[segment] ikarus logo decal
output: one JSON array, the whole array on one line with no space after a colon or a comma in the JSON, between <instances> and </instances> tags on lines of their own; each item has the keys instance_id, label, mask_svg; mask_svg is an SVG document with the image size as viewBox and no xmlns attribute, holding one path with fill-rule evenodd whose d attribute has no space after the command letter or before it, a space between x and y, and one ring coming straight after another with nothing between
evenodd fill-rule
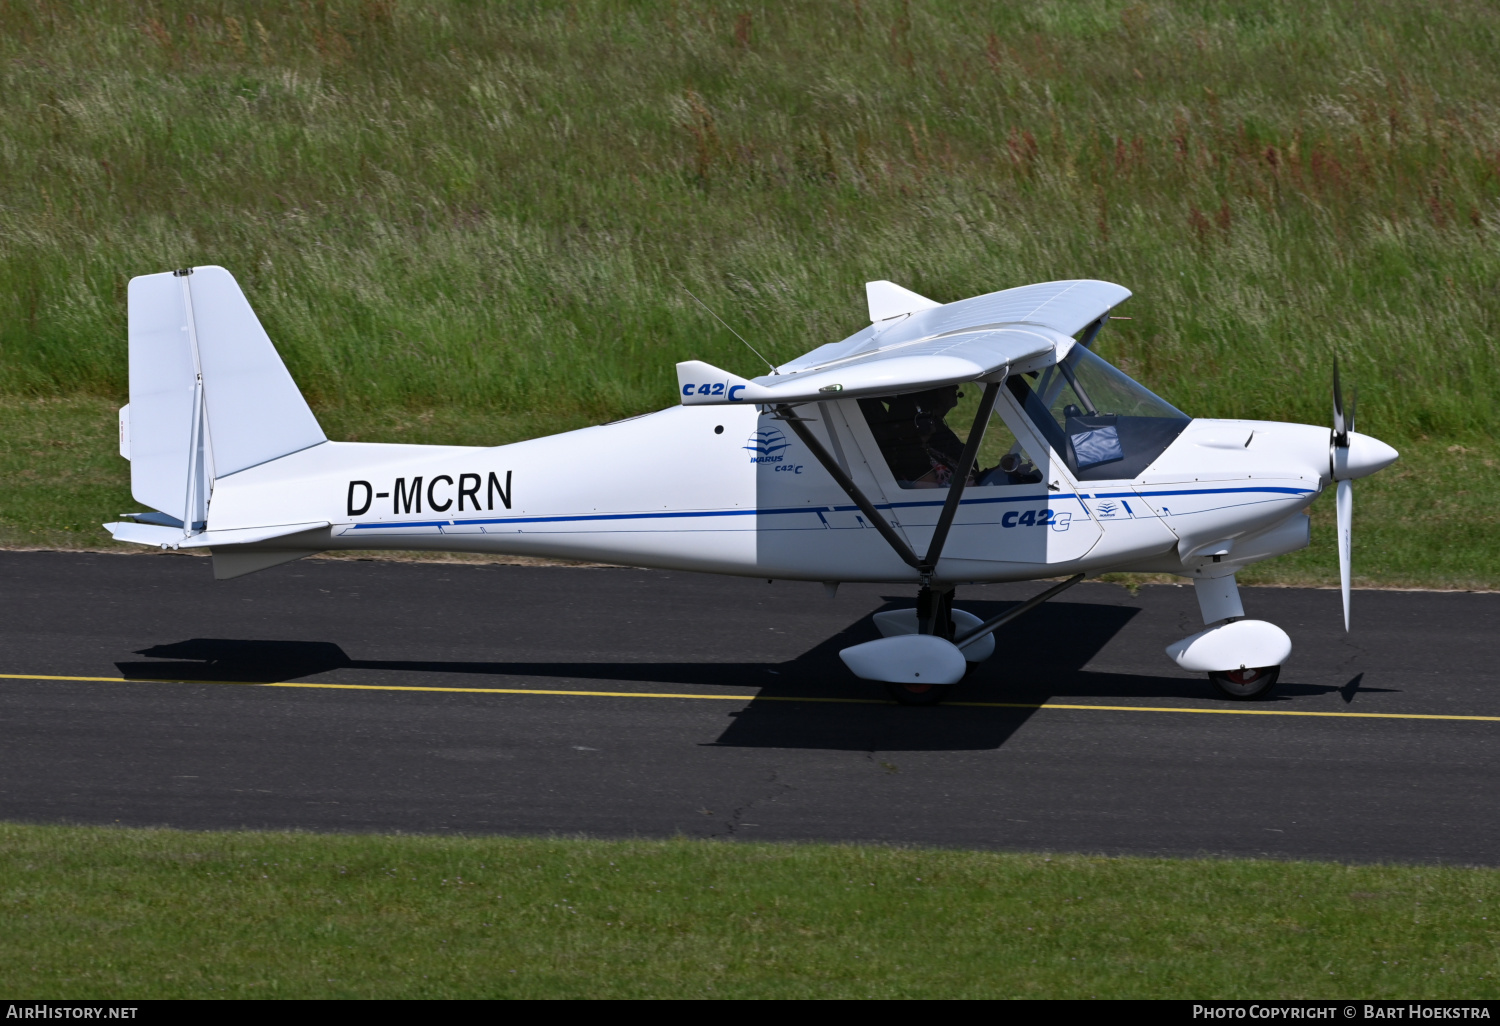
<instances>
[{"instance_id":1,"label":"ikarus logo decal","mask_svg":"<svg viewBox=\"0 0 1500 1026\"><path fill-rule=\"evenodd\" d=\"M1119 498L1096 499L1091 502L1090 506L1096 520L1102 521L1130 519L1134 519L1134 511L1127 500Z\"/></svg>"},{"instance_id":2,"label":"ikarus logo decal","mask_svg":"<svg viewBox=\"0 0 1500 1026\"><path fill-rule=\"evenodd\" d=\"M752 434L743 448L750 453L750 462L756 464L779 464L774 467L774 471L800 474L803 466L785 463L786 452L790 445L784 433L773 425L761 429Z\"/></svg>"},{"instance_id":3,"label":"ikarus logo decal","mask_svg":"<svg viewBox=\"0 0 1500 1026\"><path fill-rule=\"evenodd\" d=\"M781 463L784 457L782 453L789 445L783 432L773 426L752 433L745 447L751 454L751 463Z\"/></svg>"}]
</instances>

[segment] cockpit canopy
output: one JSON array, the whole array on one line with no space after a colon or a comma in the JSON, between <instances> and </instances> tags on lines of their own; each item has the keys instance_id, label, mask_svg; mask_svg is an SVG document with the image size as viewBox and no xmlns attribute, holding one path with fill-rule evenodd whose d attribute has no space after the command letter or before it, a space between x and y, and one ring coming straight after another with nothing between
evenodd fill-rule
<instances>
[{"instance_id":1,"label":"cockpit canopy","mask_svg":"<svg viewBox=\"0 0 1500 1026\"><path fill-rule=\"evenodd\" d=\"M1010 375L1006 386L1052 450L1064 461L1076 479L1084 481L1134 479L1162 453L1189 423L1189 417L1080 345L1061 362L1038 372ZM955 386L857 400L872 435L900 488L947 488L961 455L973 415L973 405L983 385L972 383L968 413L955 411L966 393ZM983 449L967 483L971 486L1039 483L1042 476L1002 421L989 426Z\"/></svg>"},{"instance_id":2,"label":"cockpit canopy","mask_svg":"<svg viewBox=\"0 0 1500 1026\"><path fill-rule=\"evenodd\" d=\"M1060 363L1034 374L1010 375L1005 384L1053 450L1064 459L1075 478L1081 481L1131 479L1141 474L1177 437L1192 419L1087 349L1078 346Z\"/></svg>"}]
</instances>

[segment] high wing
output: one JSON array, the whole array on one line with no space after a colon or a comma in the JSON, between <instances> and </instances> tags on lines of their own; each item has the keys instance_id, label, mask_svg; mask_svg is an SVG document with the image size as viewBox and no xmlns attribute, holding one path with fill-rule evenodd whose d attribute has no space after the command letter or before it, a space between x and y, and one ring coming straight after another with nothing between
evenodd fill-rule
<instances>
[{"instance_id":1,"label":"high wing","mask_svg":"<svg viewBox=\"0 0 1500 1026\"><path fill-rule=\"evenodd\" d=\"M677 364L682 404L689 405L740 402L759 404L793 403L914 391L973 380L1010 368L1033 364L1042 367L1055 361L1057 349L1069 347L1073 339L1046 328L1028 326L962 333L900 343L790 373L745 380L698 360Z\"/></svg>"},{"instance_id":2,"label":"high wing","mask_svg":"<svg viewBox=\"0 0 1500 1026\"><path fill-rule=\"evenodd\" d=\"M1132 295L1125 287L1098 280L1075 280L1031 285L940 305L885 281L867 286L873 324L842 342L826 345L780 367L777 374L745 379L698 360L677 364L680 399L683 405L792 403L916 391L1048 366L1066 356L1074 341L1071 337Z\"/></svg>"}]
</instances>

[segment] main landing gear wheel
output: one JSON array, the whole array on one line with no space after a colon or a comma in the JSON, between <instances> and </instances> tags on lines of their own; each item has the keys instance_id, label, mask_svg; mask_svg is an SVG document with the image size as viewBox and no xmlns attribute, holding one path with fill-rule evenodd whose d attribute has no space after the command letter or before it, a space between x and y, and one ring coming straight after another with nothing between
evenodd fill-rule
<instances>
[{"instance_id":1,"label":"main landing gear wheel","mask_svg":"<svg viewBox=\"0 0 1500 1026\"><path fill-rule=\"evenodd\" d=\"M929 706L939 704L949 693L952 685L940 684L928 684L893 682L883 682L888 694L899 704L914 706Z\"/></svg>"},{"instance_id":2,"label":"main landing gear wheel","mask_svg":"<svg viewBox=\"0 0 1500 1026\"><path fill-rule=\"evenodd\" d=\"M1280 666L1271 666L1208 673L1209 678L1222 695L1232 700L1245 701L1256 700L1266 697L1274 687L1279 677Z\"/></svg>"}]
</instances>

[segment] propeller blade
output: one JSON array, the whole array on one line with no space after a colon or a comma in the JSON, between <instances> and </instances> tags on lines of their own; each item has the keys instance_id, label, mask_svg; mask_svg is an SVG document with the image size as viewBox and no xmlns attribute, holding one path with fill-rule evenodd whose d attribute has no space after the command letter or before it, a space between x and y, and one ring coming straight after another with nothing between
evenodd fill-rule
<instances>
[{"instance_id":1,"label":"propeller blade","mask_svg":"<svg viewBox=\"0 0 1500 1026\"><path fill-rule=\"evenodd\" d=\"M1350 626L1350 611L1352 544L1352 480L1342 480L1337 483L1336 501L1337 527L1341 583L1345 628L1348 633Z\"/></svg>"},{"instance_id":2,"label":"propeller blade","mask_svg":"<svg viewBox=\"0 0 1500 1026\"><path fill-rule=\"evenodd\" d=\"M1347 418L1347 428L1349 433L1355 433L1355 416L1357 400L1357 386L1351 389L1351 395L1349 403Z\"/></svg>"},{"instance_id":3,"label":"propeller blade","mask_svg":"<svg viewBox=\"0 0 1500 1026\"><path fill-rule=\"evenodd\" d=\"M1344 414L1341 383L1336 356L1333 365L1333 443L1337 448L1348 448L1347 431Z\"/></svg>"}]
</instances>

